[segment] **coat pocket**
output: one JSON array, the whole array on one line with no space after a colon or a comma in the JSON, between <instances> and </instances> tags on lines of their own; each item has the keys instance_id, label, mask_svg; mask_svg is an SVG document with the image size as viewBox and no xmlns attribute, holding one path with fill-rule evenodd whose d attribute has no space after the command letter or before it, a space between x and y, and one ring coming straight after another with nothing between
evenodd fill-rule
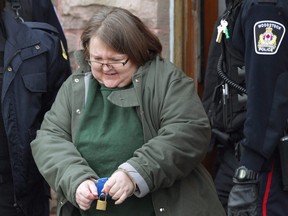
<instances>
[{"instance_id":1,"label":"coat pocket","mask_svg":"<svg viewBox=\"0 0 288 216\"><path fill-rule=\"evenodd\" d=\"M31 92L47 92L47 80L46 73L35 73L31 74L23 74L22 76L25 87Z\"/></svg>"}]
</instances>

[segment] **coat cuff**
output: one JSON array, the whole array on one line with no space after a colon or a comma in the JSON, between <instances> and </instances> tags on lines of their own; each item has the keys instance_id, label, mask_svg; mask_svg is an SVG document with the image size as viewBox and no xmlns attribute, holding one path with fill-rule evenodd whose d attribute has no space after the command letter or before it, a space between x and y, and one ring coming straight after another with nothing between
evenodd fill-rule
<instances>
[{"instance_id":1,"label":"coat cuff","mask_svg":"<svg viewBox=\"0 0 288 216\"><path fill-rule=\"evenodd\" d=\"M122 169L123 169L127 171L132 179L133 179L136 184L137 189L134 193L135 196L139 198L143 197L149 193L150 191L148 186L143 177L137 172L135 168L128 163L127 162L122 164L117 168Z\"/></svg>"}]
</instances>

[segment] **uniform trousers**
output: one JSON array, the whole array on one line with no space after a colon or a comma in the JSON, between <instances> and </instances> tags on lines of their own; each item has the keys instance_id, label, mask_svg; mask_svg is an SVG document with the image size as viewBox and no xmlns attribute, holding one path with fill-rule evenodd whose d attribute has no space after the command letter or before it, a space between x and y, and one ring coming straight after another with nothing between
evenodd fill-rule
<instances>
[{"instance_id":1,"label":"uniform trousers","mask_svg":"<svg viewBox=\"0 0 288 216\"><path fill-rule=\"evenodd\" d=\"M288 216L288 191L284 191L283 189L281 169L280 163L276 158L274 162L269 171L265 172L261 172L259 175L259 195L258 206L257 212L259 212L259 216Z\"/></svg>"},{"instance_id":2,"label":"uniform trousers","mask_svg":"<svg viewBox=\"0 0 288 216\"><path fill-rule=\"evenodd\" d=\"M238 161L235 155L235 151L232 147L228 148L218 149L218 153L217 158L218 167L215 173L214 180L215 185L219 199L227 214L227 204L230 191L232 189L233 185L233 179L234 173L238 166Z\"/></svg>"}]
</instances>

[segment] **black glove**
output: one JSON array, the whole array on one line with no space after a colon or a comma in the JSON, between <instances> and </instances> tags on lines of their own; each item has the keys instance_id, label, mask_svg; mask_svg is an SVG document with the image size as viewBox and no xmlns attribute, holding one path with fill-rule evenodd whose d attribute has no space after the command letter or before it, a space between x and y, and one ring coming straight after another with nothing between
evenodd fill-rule
<instances>
[{"instance_id":1,"label":"black glove","mask_svg":"<svg viewBox=\"0 0 288 216\"><path fill-rule=\"evenodd\" d=\"M258 182L257 180L253 180L242 182L240 182L235 179L232 180L235 184L232 188L229 195L228 202L228 216L257 216L257 209L258 189Z\"/></svg>"}]
</instances>

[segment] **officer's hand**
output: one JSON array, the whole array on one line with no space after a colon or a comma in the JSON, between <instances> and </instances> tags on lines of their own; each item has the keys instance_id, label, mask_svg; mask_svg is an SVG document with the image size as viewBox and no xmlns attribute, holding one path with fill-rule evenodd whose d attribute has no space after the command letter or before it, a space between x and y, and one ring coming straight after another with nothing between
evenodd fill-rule
<instances>
[{"instance_id":1,"label":"officer's hand","mask_svg":"<svg viewBox=\"0 0 288 216\"><path fill-rule=\"evenodd\" d=\"M116 200L115 204L120 204L124 202L126 198L130 196L134 193L135 189L135 184L131 178L127 173L121 170L117 170L117 171L113 173L111 177L107 180L102 191L111 196L113 200Z\"/></svg>"},{"instance_id":2,"label":"officer's hand","mask_svg":"<svg viewBox=\"0 0 288 216\"><path fill-rule=\"evenodd\" d=\"M257 181L238 182L234 180L234 184L235 183L230 192L228 200L228 216L257 216L257 210L258 188L258 183Z\"/></svg>"},{"instance_id":3,"label":"officer's hand","mask_svg":"<svg viewBox=\"0 0 288 216\"><path fill-rule=\"evenodd\" d=\"M98 199L98 194L97 189L93 180L85 180L79 185L76 191L76 201L79 206L82 210L86 210L89 209L93 200Z\"/></svg>"}]
</instances>

